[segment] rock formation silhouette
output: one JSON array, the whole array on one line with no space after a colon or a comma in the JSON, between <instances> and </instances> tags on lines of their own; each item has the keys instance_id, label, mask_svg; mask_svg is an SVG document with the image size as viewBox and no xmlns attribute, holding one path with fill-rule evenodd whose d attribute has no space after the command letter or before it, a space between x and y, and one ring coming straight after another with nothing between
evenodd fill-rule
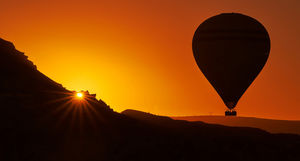
<instances>
[{"instance_id":1,"label":"rock formation silhouette","mask_svg":"<svg viewBox=\"0 0 300 161\"><path fill-rule=\"evenodd\" d=\"M91 95L82 100L76 100L73 92L66 89L37 70L37 68L23 53L16 50L13 44L0 38L0 94L1 110L0 123L1 131L0 160L31 161L154 161L181 161L186 160L190 161L207 160L228 160L232 161L243 160L300 160L300 136L284 134L276 135L256 128L238 128L175 120L170 118L151 115L145 119L143 114L139 118L129 115L130 111L123 114L114 112L107 104Z\"/></svg>"}]
</instances>

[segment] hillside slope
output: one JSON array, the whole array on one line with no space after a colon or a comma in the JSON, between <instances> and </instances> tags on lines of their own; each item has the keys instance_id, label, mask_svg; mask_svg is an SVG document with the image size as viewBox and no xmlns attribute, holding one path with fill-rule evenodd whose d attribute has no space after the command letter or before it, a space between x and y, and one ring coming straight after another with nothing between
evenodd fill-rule
<instances>
[{"instance_id":1,"label":"hillside slope","mask_svg":"<svg viewBox=\"0 0 300 161\"><path fill-rule=\"evenodd\" d=\"M300 121L277 120L248 117L235 117L215 116L188 116L184 117L171 117L176 120L198 121L199 121L211 124L218 124L227 126L240 127L250 127L262 129L267 131L271 133L285 133L296 134L300 135Z\"/></svg>"}]
</instances>

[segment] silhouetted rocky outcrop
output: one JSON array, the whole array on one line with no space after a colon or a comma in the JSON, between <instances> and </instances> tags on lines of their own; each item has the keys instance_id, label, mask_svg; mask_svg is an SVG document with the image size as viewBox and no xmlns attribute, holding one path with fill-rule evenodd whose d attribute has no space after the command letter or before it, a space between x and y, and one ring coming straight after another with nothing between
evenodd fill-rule
<instances>
[{"instance_id":1,"label":"silhouetted rocky outcrop","mask_svg":"<svg viewBox=\"0 0 300 161\"><path fill-rule=\"evenodd\" d=\"M74 97L74 92L70 91L39 72L32 62L22 53L16 50L13 44L1 39L0 44L0 92L1 110L0 125L1 131L0 160L33 161L157 161L171 161L228 160L232 161L241 160L299 160L300 137L296 135L274 135L259 129L251 128L238 128L176 120L147 114L146 119L141 115L137 117L129 116L129 113L120 114L115 112L102 101L97 100L92 94L81 100Z\"/></svg>"}]
</instances>

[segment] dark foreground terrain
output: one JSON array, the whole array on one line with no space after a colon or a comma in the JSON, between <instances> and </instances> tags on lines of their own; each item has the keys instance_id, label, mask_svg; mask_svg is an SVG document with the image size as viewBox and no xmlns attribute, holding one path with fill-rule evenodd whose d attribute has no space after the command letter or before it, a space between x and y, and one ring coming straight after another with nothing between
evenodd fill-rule
<instances>
[{"instance_id":1,"label":"dark foreground terrain","mask_svg":"<svg viewBox=\"0 0 300 161\"><path fill-rule=\"evenodd\" d=\"M227 126L240 127L250 127L262 129L267 131L271 133L279 133L296 134L300 135L300 121L288 120L280 120L266 119L250 117L235 117L215 116L184 116L182 117L172 117L173 119L178 120L184 120L196 122L199 121L211 124L218 124Z\"/></svg>"},{"instance_id":2,"label":"dark foreground terrain","mask_svg":"<svg viewBox=\"0 0 300 161\"><path fill-rule=\"evenodd\" d=\"M229 127L218 125L213 125L200 122L194 123L186 121L174 120L167 117L156 116L135 111L126 111L121 114L114 111L102 101L97 99L92 95L85 93L85 100L74 99L74 92L68 90L39 72L32 62L30 62L24 54L16 50L13 44L4 40L0 39L0 94L1 108L0 125L1 131L0 160L7 161L13 160L18 161L197 161L202 160L255 161L260 160L267 161L271 160L286 161L291 160L300 161L300 136L289 134L272 134L256 128Z\"/></svg>"}]
</instances>

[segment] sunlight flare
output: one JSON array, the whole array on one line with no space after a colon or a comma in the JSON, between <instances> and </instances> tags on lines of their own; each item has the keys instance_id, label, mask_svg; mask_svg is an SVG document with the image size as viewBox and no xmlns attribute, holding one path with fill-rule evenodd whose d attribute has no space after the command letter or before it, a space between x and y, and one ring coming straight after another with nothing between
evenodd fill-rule
<instances>
[{"instance_id":1,"label":"sunlight flare","mask_svg":"<svg viewBox=\"0 0 300 161\"><path fill-rule=\"evenodd\" d=\"M76 95L77 98L82 99L84 96L82 92L77 92Z\"/></svg>"}]
</instances>

